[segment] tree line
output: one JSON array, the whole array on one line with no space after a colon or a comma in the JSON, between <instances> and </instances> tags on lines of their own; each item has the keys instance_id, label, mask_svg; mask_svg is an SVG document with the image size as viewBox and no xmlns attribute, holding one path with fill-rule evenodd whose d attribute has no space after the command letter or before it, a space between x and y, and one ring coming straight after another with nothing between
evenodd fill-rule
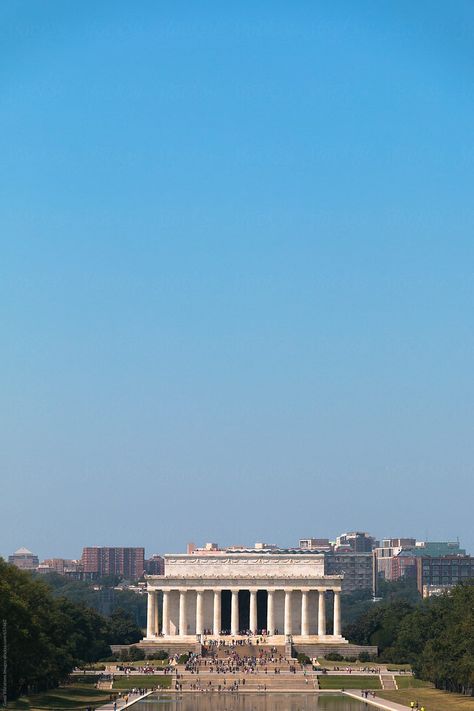
<instances>
[{"instance_id":1,"label":"tree line","mask_svg":"<svg viewBox=\"0 0 474 711\"><path fill-rule=\"evenodd\" d=\"M474 580L453 587L449 593L417 602L401 598L383 601L374 605L344 630L352 643L378 645L381 661L396 663L410 663L416 676L433 683L437 688L474 696Z\"/></svg>"},{"instance_id":2,"label":"tree line","mask_svg":"<svg viewBox=\"0 0 474 711\"><path fill-rule=\"evenodd\" d=\"M130 616L122 610L115 610L109 618L80 602L76 603L62 596L56 597L45 582L35 579L28 573L17 569L0 558L0 622L6 621L7 642L6 646L7 688L8 698L15 698L22 694L40 691L56 686L67 677L74 668L110 656L110 644L131 644L141 639L141 631ZM5 652L3 642L0 646L1 671L3 666Z\"/></svg>"}]
</instances>

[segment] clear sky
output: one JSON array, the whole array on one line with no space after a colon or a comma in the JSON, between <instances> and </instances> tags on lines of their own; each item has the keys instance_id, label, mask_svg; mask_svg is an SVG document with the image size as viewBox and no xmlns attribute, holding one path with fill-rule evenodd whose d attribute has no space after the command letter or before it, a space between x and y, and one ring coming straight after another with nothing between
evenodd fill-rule
<instances>
[{"instance_id":1,"label":"clear sky","mask_svg":"<svg viewBox=\"0 0 474 711\"><path fill-rule=\"evenodd\" d=\"M474 273L474 4L470 1L259 0L221 1L4 0L0 5L0 389L0 553L7 554L23 544L43 556L80 556L82 545L145 545L147 553L183 550L187 541L249 544L259 540L294 546L301 536L330 536L358 528L379 536L408 535L439 540L457 537L474 554L473 508L474 500Z\"/></svg>"}]
</instances>

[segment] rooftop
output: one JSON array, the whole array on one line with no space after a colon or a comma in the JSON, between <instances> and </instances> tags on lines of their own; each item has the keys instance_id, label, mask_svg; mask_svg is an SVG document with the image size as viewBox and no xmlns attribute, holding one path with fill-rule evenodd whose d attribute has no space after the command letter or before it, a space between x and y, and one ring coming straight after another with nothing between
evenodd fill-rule
<instances>
[{"instance_id":1,"label":"rooftop","mask_svg":"<svg viewBox=\"0 0 474 711\"><path fill-rule=\"evenodd\" d=\"M36 554L34 554L28 549L24 547L22 547L15 551L16 552L12 555L17 556L26 556L26 555L30 556L34 556Z\"/></svg>"}]
</instances>

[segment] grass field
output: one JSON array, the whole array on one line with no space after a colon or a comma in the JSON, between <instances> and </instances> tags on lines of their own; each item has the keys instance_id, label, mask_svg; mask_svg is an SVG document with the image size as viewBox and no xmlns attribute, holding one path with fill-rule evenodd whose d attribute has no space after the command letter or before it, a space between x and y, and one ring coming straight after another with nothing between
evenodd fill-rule
<instances>
[{"instance_id":1,"label":"grass field","mask_svg":"<svg viewBox=\"0 0 474 711\"><path fill-rule=\"evenodd\" d=\"M363 676L349 675L318 675L319 686L321 690L330 689L379 689L381 688L379 676L374 674L374 675Z\"/></svg>"},{"instance_id":2,"label":"grass field","mask_svg":"<svg viewBox=\"0 0 474 711\"><path fill-rule=\"evenodd\" d=\"M424 706L427 711L474 711L474 698L448 692L444 692L433 688L419 688L415 689L404 689L397 691L380 691L377 695L383 698L405 705L409 707L411 701L418 701L419 706Z\"/></svg>"},{"instance_id":3,"label":"grass field","mask_svg":"<svg viewBox=\"0 0 474 711\"><path fill-rule=\"evenodd\" d=\"M119 666L136 667L151 665L155 667L161 667L169 665L169 659L161 660L150 658L143 658L145 659L134 661L127 661L105 662L98 662L86 665L84 670L104 670L106 666L107 668Z\"/></svg>"},{"instance_id":4,"label":"grass field","mask_svg":"<svg viewBox=\"0 0 474 711\"><path fill-rule=\"evenodd\" d=\"M21 698L8 704L8 709L29 710L34 711L48 709L77 709L84 708L88 706L98 707L106 703L109 699L110 692L96 690L93 684L85 683L75 683L64 687L50 690L43 693Z\"/></svg>"},{"instance_id":5,"label":"grass field","mask_svg":"<svg viewBox=\"0 0 474 711\"><path fill-rule=\"evenodd\" d=\"M407 675L408 676L395 675L396 682L399 689L420 688L431 688L432 684L429 682L414 678L413 676Z\"/></svg>"},{"instance_id":6,"label":"grass field","mask_svg":"<svg viewBox=\"0 0 474 711\"><path fill-rule=\"evenodd\" d=\"M149 689L157 687L166 689L171 688L172 677L169 675L149 675L141 675L121 676L115 677L113 687L114 690L127 690L135 687L140 688L149 688Z\"/></svg>"}]
</instances>

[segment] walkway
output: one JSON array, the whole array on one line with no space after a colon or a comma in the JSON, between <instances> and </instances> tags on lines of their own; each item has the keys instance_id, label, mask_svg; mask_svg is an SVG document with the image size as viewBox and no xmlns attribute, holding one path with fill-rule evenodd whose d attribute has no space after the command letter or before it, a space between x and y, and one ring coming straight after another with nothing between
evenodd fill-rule
<instances>
[{"instance_id":1,"label":"walkway","mask_svg":"<svg viewBox=\"0 0 474 711\"><path fill-rule=\"evenodd\" d=\"M368 698L363 698L361 691L354 691L346 691L342 692L343 694L364 702L368 704L385 710L386 711L407 711L408 707L404 705L394 702L388 700L377 696L371 696Z\"/></svg>"},{"instance_id":2,"label":"walkway","mask_svg":"<svg viewBox=\"0 0 474 711\"><path fill-rule=\"evenodd\" d=\"M119 711L121 711L129 707L138 701L145 698L150 695L153 691L148 691L144 694L134 694L132 693L128 694L128 703L125 702L124 698L117 698L115 707L115 701L111 701L104 705L98 708L96 711L114 711L114 707Z\"/></svg>"}]
</instances>

